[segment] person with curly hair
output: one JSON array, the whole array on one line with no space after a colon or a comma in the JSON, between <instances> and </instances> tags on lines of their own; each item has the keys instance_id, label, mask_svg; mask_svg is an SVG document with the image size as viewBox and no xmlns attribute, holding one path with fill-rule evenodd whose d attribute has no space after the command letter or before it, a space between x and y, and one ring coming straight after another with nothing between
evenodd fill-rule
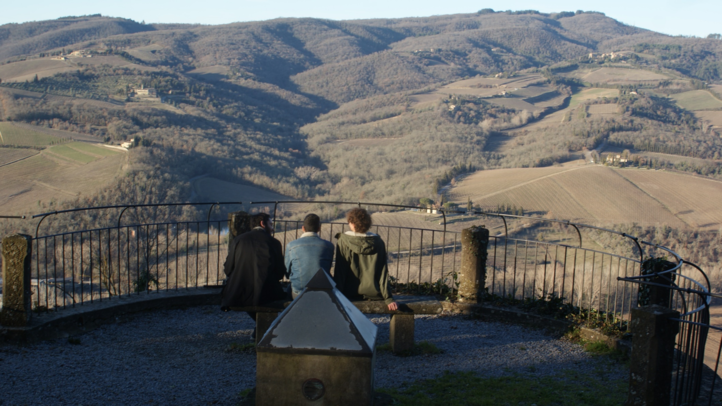
<instances>
[{"instance_id":1,"label":"person with curly hair","mask_svg":"<svg viewBox=\"0 0 722 406\"><path fill-rule=\"evenodd\" d=\"M339 290L350 300L384 300L389 310L398 310L398 305L394 300L389 288L388 277L387 256L385 244L379 235L369 232L372 224L371 216L365 209L355 208L348 212L346 217L350 230L336 235L337 242L336 253L336 262L334 270L334 280Z\"/></svg>"}]
</instances>

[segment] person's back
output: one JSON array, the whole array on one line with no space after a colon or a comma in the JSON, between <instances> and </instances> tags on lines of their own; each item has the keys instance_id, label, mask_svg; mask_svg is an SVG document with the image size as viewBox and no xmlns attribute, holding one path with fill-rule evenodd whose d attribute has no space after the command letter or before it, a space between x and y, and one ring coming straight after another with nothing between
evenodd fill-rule
<instances>
[{"instance_id":1,"label":"person's back","mask_svg":"<svg viewBox=\"0 0 722 406\"><path fill-rule=\"evenodd\" d=\"M270 218L265 213L252 218L253 230L236 237L231 245L224 267L224 271L227 276L227 282L223 289L221 309L226 310L230 307L256 306L263 303L275 300L283 299L285 295L279 282L285 272L281 245L279 241L271 236Z\"/></svg>"},{"instance_id":2,"label":"person's back","mask_svg":"<svg viewBox=\"0 0 722 406\"><path fill-rule=\"evenodd\" d=\"M303 290L308 282L315 274L321 268L330 275L334 252L334 248L332 243L322 239L319 235L321 227L319 217L314 214L308 214L304 220L303 231L301 237L291 242L287 246L285 256L285 263L288 275L291 282L292 294L294 298Z\"/></svg>"},{"instance_id":3,"label":"person's back","mask_svg":"<svg viewBox=\"0 0 722 406\"><path fill-rule=\"evenodd\" d=\"M390 310L397 310L398 306L391 293L388 278L387 256L385 244L378 235L368 232L371 225L371 217L364 209L354 208L346 215L351 230L337 235L336 264L334 270L334 280L339 290L351 300L365 299L374 300L384 300Z\"/></svg>"}]
</instances>

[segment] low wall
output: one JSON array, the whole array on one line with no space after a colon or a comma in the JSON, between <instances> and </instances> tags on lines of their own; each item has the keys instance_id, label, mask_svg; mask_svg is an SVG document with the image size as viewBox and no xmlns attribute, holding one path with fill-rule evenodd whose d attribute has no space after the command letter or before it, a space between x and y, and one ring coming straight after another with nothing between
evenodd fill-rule
<instances>
[{"instance_id":1,"label":"low wall","mask_svg":"<svg viewBox=\"0 0 722 406\"><path fill-rule=\"evenodd\" d=\"M173 291L154 292L108 299L65 309L58 312L46 312L34 314L29 325L25 327L8 327L0 326L0 342L11 343L29 343L52 339L65 338L85 333L106 324L116 323L125 321L140 313L151 311L177 309L205 305L220 305L220 288L196 288ZM473 314L482 320L517 324L545 330L550 334L560 336L567 332L574 324L570 322L523 312L517 309L500 307L483 304L441 302L444 311L453 314ZM595 330L582 328L580 332L583 339L590 341L602 341L611 347L628 353L631 346L629 342L605 335Z\"/></svg>"},{"instance_id":2,"label":"low wall","mask_svg":"<svg viewBox=\"0 0 722 406\"><path fill-rule=\"evenodd\" d=\"M516 324L522 325L537 329L541 329L554 336L562 336L575 326L575 324L566 320L555 319L550 317L524 312L513 308L494 306L482 303L474 304L442 302L443 309L453 314L462 314L469 315L473 314L483 320ZM628 355L631 353L631 341L605 335L597 330L581 327L580 330L580 338L587 341L594 342L603 342L611 348L621 351Z\"/></svg>"},{"instance_id":3,"label":"low wall","mask_svg":"<svg viewBox=\"0 0 722 406\"><path fill-rule=\"evenodd\" d=\"M220 305L220 288L193 288L176 291L165 291L118 297L71 307L54 312L35 313L26 327L10 327L0 326L0 342L29 343L51 339L64 338L84 333L97 328L101 325L122 322L139 313L149 311L184 308L203 305Z\"/></svg>"}]
</instances>

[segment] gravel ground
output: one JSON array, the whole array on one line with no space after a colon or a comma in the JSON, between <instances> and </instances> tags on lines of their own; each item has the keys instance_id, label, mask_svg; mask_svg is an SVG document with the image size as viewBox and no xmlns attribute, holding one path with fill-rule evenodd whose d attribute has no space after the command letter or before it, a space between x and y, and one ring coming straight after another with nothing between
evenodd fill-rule
<instances>
[{"instance_id":1,"label":"gravel ground","mask_svg":"<svg viewBox=\"0 0 722 406\"><path fill-rule=\"evenodd\" d=\"M160 311L142 314L127 322L109 325L71 340L65 339L24 346L0 346L0 405L89 405L110 404L237 405L241 390L255 386L255 352L241 351L238 347L252 342L253 321L244 313L221 313L216 306L204 306L184 310ZM378 352L375 372L376 387L399 387L418 379L432 378L446 371L474 371L487 377L517 372L538 376L570 370L580 373L603 373L611 378L627 376L624 368L592 357L575 344L549 337L540 332L513 325L467 320L459 316L416 316L416 342L427 340L443 350L443 354L397 357L387 352ZM379 328L379 343L389 342L389 317L372 317Z\"/></svg>"}]
</instances>

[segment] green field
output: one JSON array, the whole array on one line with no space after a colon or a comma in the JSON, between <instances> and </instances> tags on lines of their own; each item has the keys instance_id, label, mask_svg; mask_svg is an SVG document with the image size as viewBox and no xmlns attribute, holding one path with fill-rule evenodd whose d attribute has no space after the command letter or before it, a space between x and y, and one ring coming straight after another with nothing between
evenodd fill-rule
<instances>
[{"instance_id":1,"label":"green field","mask_svg":"<svg viewBox=\"0 0 722 406\"><path fill-rule=\"evenodd\" d=\"M26 80L32 80L36 74L40 79L52 76L59 73L78 69L67 61L55 60L48 58L41 58L9 63L0 66L0 77L5 82L22 82Z\"/></svg>"},{"instance_id":2,"label":"green field","mask_svg":"<svg viewBox=\"0 0 722 406\"><path fill-rule=\"evenodd\" d=\"M619 91L616 89L594 88L588 88L590 89L585 89L573 95L570 103L569 108L575 107L584 101L607 97L611 98L619 96Z\"/></svg>"},{"instance_id":3,"label":"green field","mask_svg":"<svg viewBox=\"0 0 722 406\"><path fill-rule=\"evenodd\" d=\"M594 105L590 105L588 109L588 113L592 116L611 116L619 114L618 109L618 104L596 104Z\"/></svg>"},{"instance_id":4,"label":"green field","mask_svg":"<svg viewBox=\"0 0 722 406\"><path fill-rule=\"evenodd\" d=\"M642 81L657 81L670 79L665 75L641 69L636 69L603 67L592 71L586 70L579 70L572 72L569 76L576 77L586 82L593 83L631 84Z\"/></svg>"},{"instance_id":5,"label":"green field","mask_svg":"<svg viewBox=\"0 0 722 406\"><path fill-rule=\"evenodd\" d=\"M670 96L676 101L679 106L688 110L710 110L722 108L722 101L713 96L709 91L703 90L696 90L677 94Z\"/></svg>"},{"instance_id":6,"label":"green field","mask_svg":"<svg viewBox=\"0 0 722 406\"><path fill-rule=\"evenodd\" d=\"M74 142L66 145L71 148L80 151L80 152L98 156L112 156L121 152L119 151L110 149L86 143L78 142Z\"/></svg>"},{"instance_id":7,"label":"green field","mask_svg":"<svg viewBox=\"0 0 722 406\"><path fill-rule=\"evenodd\" d=\"M59 141L59 138L49 135L19 127L7 122L0 122L0 133L2 137L0 140L0 145L34 146L46 146L51 144L52 142Z\"/></svg>"},{"instance_id":8,"label":"green field","mask_svg":"<svg viewBox=\"0 0 722 406\"><path fill-rule=\"evenodd\" d=\"M665 224L677 228L688 226L701 229L716 230L722 225L722 211L717 203L722 199L722 182L694 176L663 171L632 169L618 169L597 165L581 165L565 167L501 169L480 171L466 177L448 192L450 200L463 206L469 198L476 204L486 207L494 207L500 204L511 203L521 206L527 211L541 213L553 212L552 216L588 224L635 223L645 225Z\"/></svg>"},{"instance_id":9,"label":"green field","mask_svg":"<svg viewBox=\"0 0 722 406\"><path fill-rule=\"evenodd\" d=\"M83 165L73 160L62 158L58 155L49 153L45 150L41 153L23 160L0 167L0 200L0 212L15 214L23 213L36 209L38 201L47 202L53 199L60 201L74 198L80 195L89 195L95 193L99 188L106 187L121 171L124 154L118 154L100 159L91 158L95 160ZM26 149L21 151L39 152Z\"/></svg>"},{"instance_id":10,"label":"green field","mask_svg":"<svg viewBox=\"0 0 722 406\"><path fill-rule=\"evenodd\" d=\"M695 115L701 120L706 121L719 128L722 128L722 110L710 111L699 110L695 111Z\"/></svg>"},{"instance_id":11,"label":"green field","mask_svg":"<svg viewBox=\"0 0 722 406\"><path fill-rule=\"evenodd\" d=\"M79 162L85 164L92 162L99 158L89 155L85 154L67 145L59 145L49 148L49 151L54 154L73 161Z\"/></svg>"},{"instance_id":12,"label":"green field","mask_svg":"<svg viewBox=\"0 0 722 406\"><path fill-rule=\"evenodd\" d=\"M0 166L8 164L28 157L34 155L38 153L38 151L30 149L3 148L2 148L0 148Z\"/></svg>"},{"instance_id":13,"label":"green field","mask_svg":"<svg viewBox=\"0 0 722 406\"><path fill-rule=\"evenodd\" d=\"M418 107L425 103L434 102L446 98L450 95L460 95L484 98L495 104L516 109L534 111L542 108L518 99L494 98L502 92L507 92L515 96L526 98L535 97L547 93L552 93L555 89L546 85L537 86L543 80L543 76L536 74L527 74L516 77L502 79L480 77L453 82L426 93L416 94L410 97L414 107ZM546 103L554 97L542 99Z\"/></svg>"}]
</instances>

